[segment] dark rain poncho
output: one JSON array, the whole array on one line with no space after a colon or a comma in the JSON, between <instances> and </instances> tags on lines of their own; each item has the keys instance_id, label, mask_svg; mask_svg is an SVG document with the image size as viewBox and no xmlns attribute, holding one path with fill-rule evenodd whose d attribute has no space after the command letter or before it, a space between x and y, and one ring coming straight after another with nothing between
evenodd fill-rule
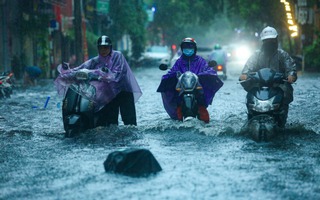
<instances>
[{"instance_id":1,"label":"dark rain poncho","mask_svg":"<svg viewBox=\"0 0 320 200\"><path fill-rule=\"evenodd\" d=\"M292 75L296 76L296 65L294 61L288 53L283 50L279 49L271 56L267 56L263 51L257 51L249 58L244 67L242 71L242 74L247 74L251 72L256 72L261 69L264 68L268 68L272 69L277 72L282 73L287 77L290 75ZM285 103L289 104L289 103L293 101L293 89L292 85L286 82L285 83L280 85L280 87L285 93ZM243 86L246 91L249 91L252 86L249 81L248 84L244 84Z\"/></svg>"},{"instance_id":2,"label":"dark rain poncho","mask_svg":"<svg viewBox=\"0 0 320 200\"><path fill-rule=\"evenodd\" d=\"M101 80L97 81L90 81L90 84L96 88L96 93L94 97L88 97L96 103L97 111L107 104L113 99L122 91L132 92L134 96L134 100L136 103L142 94L141 90L129 66L121 52L112 50L111 54L106 57L98 56L91 59L85 62L81 65L73 69L69 69L65 70L60 66L57 70L61 73L54 82L59 95L65 95L67 90L70 85L76 82L75 75L77 71L84 68L90 70L90 72L101 77ZM108 68L108 73L100 70L105 67Z\"/></svg>"},{"instance_id":3,"label":"dark rain poncho","mask_svg":"<svg viewBox=\"0 0 320 200\"><path fill-rule=\"evenodd\" d=\"M164 107L167 112L172 119L178 119L176 111L179 101L181 101L175 88L178 80L176 76L178 71L179 72L183 73L187 71L190 71L198 75L199 82L203 88L205 102L205 106L211 105L213 99L216 92L222 87L223 83L218 77L216 71L209 67L205 59L197 55L190 59L190 60L185 58L182 56L179 58L171 69L167 74L163 75L161 82L156 92L161 92Z\"/></svg>"},{"instance_id":4,"label":"dark rain poncho","mask_svg":"<svg viewBox=\"0 0 320 200\"><path fill-rule=\"evenodd\" d=\"M250 72L255 72L263 68L269 68L274 70L277 72L283 73L287 76L291 74L289 73L295 73L296 75L296 66L294 61L287 52L284 51L278 48L277 52L270 57L266 55L263 51L256 51L248 60L245 65L243 71L242 69L242 74L246 74Z\"/></svg>"}]
</instances>

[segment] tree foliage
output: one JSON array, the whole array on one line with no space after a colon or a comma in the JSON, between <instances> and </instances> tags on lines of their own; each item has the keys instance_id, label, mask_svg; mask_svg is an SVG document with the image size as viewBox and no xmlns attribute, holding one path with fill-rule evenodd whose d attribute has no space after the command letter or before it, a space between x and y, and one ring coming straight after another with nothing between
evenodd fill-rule
<instances>
[{"instance_id":1,"label":"tree foliage","mask_svg":"<svg viewBox=\"0 0 320 200\"><path fill-rule=\"evenodd\" d=\"M306 47L305 46L304 52L305 50L305 65L311 68L317 68L318 72L320 69L320 59L319 55L320 55L320 31L316 32L317 38L318 39L314 40L312 44Z\"/></svg>"},{"instance_id":2,"label":"tree foliage","mask_svg":"<svg viewBox=\"0 0 320 200\"><path fill-rule=\"evenodd\" d=\"M145 27L147 19L147 15L144 9L143 10L143 5L141 0L128 0L124 1L114 0L110 0L110 8L109 14L114 23L110 28L110 35L113 39L115 41L119 40L124 35L128 33L132 41L132 56L134 59L138 59L143 51L146 41L146 32Z\"/></svg>"},{"instance_id":3,"label":"tree foliage","mask_svg":"<svg viewBox=\"0 0 320 200\"><path fill-rule=\"evenodd\" d=\"M216 1L208 0L154 0L153 4L148 6L155 6L154 20L149 26L149 31L154 35L163 34L165 38L163 38L165 44L170 44L175 43L180 40L191 32L190 30L194 29L200 26L204 27L209 25L215 18L216 14L223 12L223 0L214 0ZM158 44L161 41L151 41Z\"/></svg>"},{"instance_id":4,"label":"tree foliage","mask_svg":"<svg viewBox=\"0 0 320 200\"><path fill-rule=\"evenodd\" d=\"M269 1L263 0L229 0L228 9L229 17L235 19L233 18L237 18L243 21L245 27L250 29L257 30L261 30L265 25L273 26L279 29L285 25L286 15L283 4L278 0L267 0ZM239 21L234 22L238 23Z\"/></svg>"}]
</instances>

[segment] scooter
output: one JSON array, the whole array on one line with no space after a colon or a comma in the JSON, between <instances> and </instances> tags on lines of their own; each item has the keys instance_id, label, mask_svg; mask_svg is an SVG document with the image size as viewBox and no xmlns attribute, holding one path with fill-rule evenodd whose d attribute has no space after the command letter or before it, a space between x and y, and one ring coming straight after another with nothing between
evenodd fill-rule
<instances>
[{"instance_id":1,"label":"scooter","mask_svg":"<svg viewBox=\"0 0 320 200\"><path fill-rule=\"evenodd\" d=\"M209 66L211 66L217 73L218 77L222 79L222 80L226 80L227 78L226 70L225 66L224 66L221 64L217 64L217 62L213 60L214 61L210 61L208 62Z\"/></svg>"},{"instance_id":2,"label":"scooter","mask_svg":"<svg viewBox=\"0 0 320 200\"><path fill-rule=\"evenodd\" d=\"M13 73L7 73L3 72L0 76L0 98L10 98L13 91L12 88L13 80L12 82Z\"/></svg>"},{"instance_id":3,"label":"scooter","mask_svg":"<svg viewBox=\"0 0 320 200\"><path fill-rule=\"evenodd\" d=\"M281 132L281 128L279 128L284 126L283 122L283 118L287 117L282 107L283 104L284 94L283 90L279 86L285 82L285 78L283 73L278 73L273 70L269 68L263 68L256 72L248 74L247 80L240 82L244 89L248 92L246 96L246 105L248 113L248 120L242 128L241 132L246 135L248 135L254 140L258 142L268 142L276 135Z\"/></svg>"},{"instance_id":4,"label":"scooter","mask_svg":"<svg viewBox=\"0 0 320 200\"><path fill-rule=\"evenodd\" d=\"M76 72L75 77L76 81L69 86L63 100L62 111L64 130L65 128L65 137L73 137L82 132L88 129L94 128L96 127L97 117L95 114L98 106L94 100L96 93L96 88L90 83L93 81L98 81L102 78L91 73L91 72L95 70L81 69ZM69 67L67 63L63 63L62 66L63 69L68 69Z\"/></svg>"},{"instance_id":5,"label":"scooter","mask_svg":"<svg viewBox=\"0 0 320 200\"><path fill-rule=\"evenodd\" d=\"M179 73L177 74L178 80L178 82L176 86L176 90L182 98L182 106L183 120L185 121L192 118L197 118L198 116L198 106L196 97L199 93L203 92L202 87L199 82L199 79L197 75L189 71L184 72L186 73Z\"/></svg>"},{"instance_id":6,"label":"scooter","mask_svg":"<svg viewBox=\"0 0 320 200\"><path fill-rule=\"evenodd\" d=\"M179 98L180 96L182 100L182 107L183 121L198 117L198 107L197 100L196 98L197 94L201 93L203 88L199 82L199 80L198 76L190 71L187 71L183 73L177 73L177 78L178 80L176 84L175 89L179 94ZM168 69L168 65L162 63L159 67L160 70L166 70Z\"/></svg>"}]
</instances>

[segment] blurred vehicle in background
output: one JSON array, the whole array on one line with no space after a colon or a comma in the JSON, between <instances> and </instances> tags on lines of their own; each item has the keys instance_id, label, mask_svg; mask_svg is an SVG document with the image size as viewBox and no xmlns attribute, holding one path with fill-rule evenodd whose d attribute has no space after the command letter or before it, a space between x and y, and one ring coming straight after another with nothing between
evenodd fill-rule
<instances>
[{"instance_id":1,"label":"blurred vehicle in background","mask_svg":"<svg viewBox=\"0 0 320 200\"><path fill-rule=\"evenodd\" d=\"M207 62L209 61L209 57L213 49L214 48L206 47L197 47L197 55L203 57Z\"/></svg>"},{"instance_id":2,"label":"blurred vehicle in background","mask_svg":"<svg viewBox=\"0 0 320 200\"><path fill-rule=\"evenodd\" d=\"M180 49L173 55L173 56L171 60L170 61L170 67L174 67L173 66L178 59L181 55L182 53Z\"/></svg>"},{"instance_id":3,"label":"blurred vehicle in background","mask_svg":"<svg viewBox=\"0 0 320 200\"><path fill-rule=\"evenodd\" d=\"M158 67L161 64L165 64L169 65L170 63L171 53L170 49L166 46L151 46L146 49L142 56L142 62L144 66L154 66Z\"/></svg>"},{"instance_id":4,"label":"blurred vehicle in background","mask_svg":"<svg viewBox=\"0 0 320 200\"><path fill-rule=\"evenodd\" d=\"M228 79L227 78L227 67L228 57L226 51L218 44L217 43L214 47L214 49L209 55L208 63L217 73L219 77L220 78L224 80ZM210 62L215 61L216 63L216 65L214 65Z\"/></svg>"},{"instance_id":5,"label":"blurred vehicle in background","mask_svg":"<svg viewBox=\"0 0 320 200\"><path fill-rule=\"evenodd\" d=\"M250 48L249 44L241 43L237 44L231 44L224 47L225 51L226 50L229 62L230 61L245 61L253 54L253 50Z\"/></svg>"}]
</instances>

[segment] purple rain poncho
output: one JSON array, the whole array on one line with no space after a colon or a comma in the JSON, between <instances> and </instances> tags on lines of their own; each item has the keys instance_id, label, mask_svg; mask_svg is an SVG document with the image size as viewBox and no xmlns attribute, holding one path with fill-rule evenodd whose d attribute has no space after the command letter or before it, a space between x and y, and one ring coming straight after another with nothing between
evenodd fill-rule
<instances>
[{"instance_id":1,"label":"purple rain poncho","mask_svg":"<svg viewBox=\"0 0 320 200\"><path fill-rule=\"evenodd\" d=\"M172 119L178 119L176 111L178 102L182 100L179 99L178 93L175 89L178 80L176 75L179 70L182 74L187 71L190 71L198 75L199 81L203 88L205 100L206 107L211 104L215 94L218 90L222 87L223 83L218 77L216 71L209 67L205 59L197 55L193 57L189 60L182 55L176 62L167 74L163 75L161 82L156 92L161 92L164 107L167 112Z\"/></svg>"},{"instance_id":2,"label":"purple rain poncho","mask_svg":"<svg viewBox=\"0 0 320 200\"><path fill-rule=\"evenodd\" d=\"M82 69L88 69L93 75L98 75L102 78L98 81L90 81L90 85L94 86L96 90L96 93L94 97L87 96L91 100L96 103L96 111L100 110L104 106L110 102L113 99L122 91L132 92L134 96L134 100L136 103L142 94L141 90L127 62L125 58L121 52L112 50L111 54L105 57L97 56L85 62L81 65L75 68L71 69L64 70L60 64L58 67L59 75L54 82L59 95L65 96L67 90L71 84L79 82L75 78L76 72ZM101 70L104 66L110 70L106 72Z\"/></svg>"}]
</instances>

